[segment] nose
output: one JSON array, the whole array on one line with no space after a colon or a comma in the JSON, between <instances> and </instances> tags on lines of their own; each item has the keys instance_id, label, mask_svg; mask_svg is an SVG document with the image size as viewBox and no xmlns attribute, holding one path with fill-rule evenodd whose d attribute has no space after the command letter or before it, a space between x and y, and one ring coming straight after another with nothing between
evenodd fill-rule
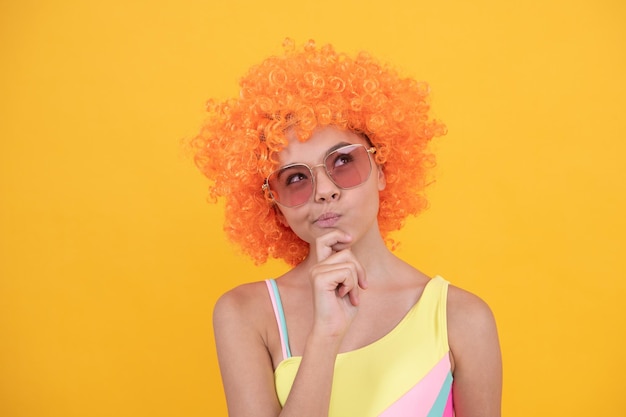
<instances>
[{"instance_id":1,"label":"nose","mask_svg":"<svg viewBox=\"0 0 626 417\"><path fill-rule=\"evenodd\" d=\"M316 165L313 169L320 167L323 169L317 169L315 176L315 184L314 197L316 202L326 202L335 200L340 197L340 189L332 180L325 169L323 164L319 164L321 165Z\"/></svg>"}]
</instances>

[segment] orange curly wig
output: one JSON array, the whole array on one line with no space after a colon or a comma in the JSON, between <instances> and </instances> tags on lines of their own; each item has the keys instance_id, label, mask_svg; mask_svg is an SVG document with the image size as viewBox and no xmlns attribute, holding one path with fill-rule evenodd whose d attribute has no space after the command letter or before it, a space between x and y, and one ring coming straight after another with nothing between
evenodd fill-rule
<instances>
[{"instance_id":1,"label":"orange curly wig","mask_svg":"<svg viewBox=\"0 0 626 417\"><path fill-rule=\"evenodd\" d=\"M426 83L402 77L394 69L382 64L363 51L354 57L335 51L331 45L317 47L313 41L307 42L302 50L297 50L292 40L285 40L285 55L271 57L251 69L240 81L240 97L219 102L209 101L207 108L209 115L200 132L191 142L197 166L211 181L210 196L214 201L219 197L225 197L225 230L229 238L258 264L266 262L268 257L281 258L292 266L302 261L308 253L308 245L277 220L277 210L262 189L263 180L276 166L275 156L287 143L285 130L294 129L300 140L306 141L316 127L330 125L364 134L377 149L375 159L385 172L387 186L380 194L379 227L382 235L389 243L388 233L400 228L408 215L416 215L427 206L424 194L427 169L434 165L434 157L427 149L428 142L434 137L445 134L445 125L429 117L429 87Z\"/></svg>"}]
</instances>

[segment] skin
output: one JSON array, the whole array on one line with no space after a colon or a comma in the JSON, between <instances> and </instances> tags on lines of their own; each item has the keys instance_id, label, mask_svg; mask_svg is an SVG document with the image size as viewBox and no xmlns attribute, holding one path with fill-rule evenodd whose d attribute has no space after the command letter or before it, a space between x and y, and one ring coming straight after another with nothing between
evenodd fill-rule
<instances>
[{"instance_id":1,"label":"skin","mask_svg":"<svg viewBox=\"0 0 626 417\"><path fill-rule=\"evenodd\" d=\"M219 299L214 309L214 330L220 366L230 417L327 416L336 355L365 346L385 336L404 316L418 300L430 278L398 258L388 250L378 230L378 193L385 188L384 172L373 164L372 174L363 185L346 191L336 187L321 168L314 169L316 189L309 202L294 208L280 207L282 221L310 246L310 253L304 261L277 279L289 331L291 351L294 356L302 356L302 361L285 407L281 408L275 393L273 371L283 359L278 331L265 283L260 282L243 285L228 292ZM495 320L488 306L477 296L450 285L447 304L448 334L453 369L455 412L457 417L499 417L501 408L501 358ZM294 137L289 137L289 144L280 154L280 165L303 161L311 166L321 163L327 150L340 143L367 143L359 135L331 127L317 129L307 142L300 142ZM319 222L319 217L327 212L336 214L331 221Z\"/></svg>"}]
</instances>

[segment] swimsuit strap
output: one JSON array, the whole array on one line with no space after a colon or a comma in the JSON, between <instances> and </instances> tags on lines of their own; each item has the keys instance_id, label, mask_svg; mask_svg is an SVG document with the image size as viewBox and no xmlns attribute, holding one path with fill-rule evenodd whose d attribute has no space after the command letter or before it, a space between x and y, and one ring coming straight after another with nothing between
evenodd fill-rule
<instances>
[{"instance_id":1,"label":"swimsuit strap","mask_svg":"<svg viewBox=\"0 0 626 417\"><path fill-rule=\"evenodd\" d=\"M274 279L269 279L265 281L267 286L278 327L280 336L283 359L291 358L291 350L290 352L288 333L282 303L277 285Z\"/></svg>"}]
</instances>

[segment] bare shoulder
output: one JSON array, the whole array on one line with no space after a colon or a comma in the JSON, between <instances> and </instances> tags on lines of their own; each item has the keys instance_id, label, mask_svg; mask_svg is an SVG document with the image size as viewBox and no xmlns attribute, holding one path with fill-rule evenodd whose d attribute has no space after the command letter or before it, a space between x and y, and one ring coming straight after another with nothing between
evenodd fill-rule
<instances>
[{"instance_id":1,"label":"bare shoulder","mask_svg":"<svg viewBox=\"0 0 626 417\"><path fill-rule=\"evenodd\" d=\"M497 417L501 415L500 408L502 381L502 370L501 355L495 319L491 309L481 298L469 292L450 285L448 293L447 313L448 335L454 379L455 407L459 416L492 416Z\"/></svg>"},{"instance_id":2,"label":"bare shoulder","mask_svg":"<svg viewBox=\"0 0 626 417\"><path fill-rule=\"evenodd\" d=\"M494 340L497 342L497 332L495 319L491 309L485 301L476 295L470 292L454 286L450 285L448 290L447 311L447 321L449 344L455 360L461 358L465 352L471 351L484 345L493 344Z\"/></svg>"},{"instance_id":3,"label":"bare shoulder","mask_svg":"<svg viewBox=\"0 0 626 417\"><path fill-rule=\"evenodd\" d=\"M476 295L470 292L450 284L448 290L447 311L449 331L459 327L462 329L469 326L471 331L484 326L495 325L495 320L491 309L486 302Z\"/></svg>"},{"instance_id":4,"label":"bare shoulder","mask_svg":"<svg viewBox=\"0 0 626 417\"><path fill-rule=\"evenodd\" d=\"M240 344L250 349L258 348L267 351L267 328L272 316L271 304L267 292L266 284L262 282L255 282L238 286L223 294L216 302L213 312L213 329L219 354L232 350L234 345Z\"/></svg>"},{"instance_id":5,"label":"bare shoulder","mask_svg":"<svg viewBox=\"0 0 626 417\"><path fill-rule=\"evenodd\" d=\"M223 294L216 303L213 314L213 324L217 354L230 416L241 415L273 416L278 415L280 408L276 396L273 381L272 358L268 341L268 327L273 313L265 282L255 282L237 287Z\"/></svg>"},{"instance_id":6,"label":"bare shoulder","mask_svg":"<svg viewBox=\"0 0 626 417\"><path fill-rule=\"evenodd\" d=\"M213 320L215 325L226 322L231 325L244 323L253 324L263 319L263 314L259 314L269 308L266 284L263 282L255 282L241 285L230 290L223 294L217 301L214 307L213 316Z\"/></svg>"}]
</instances>

